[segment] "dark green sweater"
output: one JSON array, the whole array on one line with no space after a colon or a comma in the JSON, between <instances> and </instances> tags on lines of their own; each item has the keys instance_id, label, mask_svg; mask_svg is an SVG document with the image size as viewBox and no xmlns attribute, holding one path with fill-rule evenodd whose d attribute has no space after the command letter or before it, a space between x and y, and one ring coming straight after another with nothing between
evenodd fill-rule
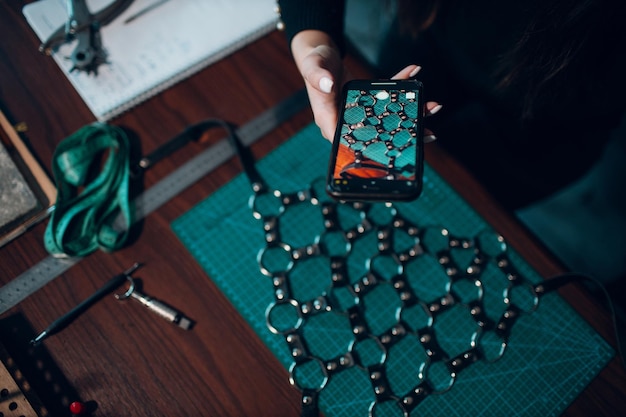
<instances>
[{"instance_id":1,"label":"dark green sweater","mask_svg":"<svg viewBox=\"0 0 626 417\"><path fill-rule=\"evenodd\" d=\"M495 88L502 75L497 72L503 57L516 43L532 18L547 2L540 0L515 1L497 0L443 1L433 25L416 39L393 30L379 34L382 40L381 53L372 70L377 77L388 77L409 63L422 65L423 69L418 76L424 83L426 98L442 102L444 110L428 120L428 127L435 131L439 145L444 147L474 173L505 206L514 209L551 194L584 174L600 156L612 128L618 125L626 107L626 83L623 75L626 71L626 24L607 29L600 27L592 45L565 71L543 87L532 103L533 117L521 118L526 84L522 81L504 90ZM344 38L345 3L340 0L279 0L288 41L302 29L317 29L327 32L344 52L350 49ZM618 5L614 12L624 17L626 7ZM600 7L609 7L599 0Z\"/></svg>"}]
</instances>

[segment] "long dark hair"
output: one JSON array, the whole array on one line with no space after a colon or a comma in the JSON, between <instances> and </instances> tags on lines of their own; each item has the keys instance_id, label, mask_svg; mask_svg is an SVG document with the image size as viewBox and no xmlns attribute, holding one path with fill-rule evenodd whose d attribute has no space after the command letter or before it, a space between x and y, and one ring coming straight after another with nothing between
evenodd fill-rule
<instances>
[{"instance_id":1,"label":"long dark hair","mask_svg":"<svg viewBox=\"0 0 626 417\"><path fill-rule=\"evenodd\" d=\"M500 64L493 75L497 80L496 92L512 87L517 87L524 91L524 96L520 105L522 119L532 118L537 97L541 95L548 95L563 88L571 73L576 71L588 74L590 83L601 82L603 68L610 66L615 54L625 54L626 50L615 49L624 47L626 20L626 0L546 0L540 3L512 49L500 57ZM417 36L434 22L441 5L447 0L398 0L401 30L413 36Z\"/></svg>"}]
</instances>

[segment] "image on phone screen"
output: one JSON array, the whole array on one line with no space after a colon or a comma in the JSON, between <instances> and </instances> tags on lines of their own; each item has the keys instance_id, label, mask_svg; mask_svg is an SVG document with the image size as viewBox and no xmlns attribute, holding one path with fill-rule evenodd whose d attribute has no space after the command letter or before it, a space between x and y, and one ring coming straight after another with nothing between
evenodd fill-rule
<instances>
[{"instance_id":1,"label":"image on phone screen","mask_svg":"<svg viewBox=\"0 0 626 417\"><path fill-rule=\"evenodd\" d=\"M422 161L421 120L421 84L414 81L366 83L362 81L346 85L339 121L333 145L328 187L330 194L336 197L359 198L363 200L372 199L409 199L416 198L421 190Z\"/></svg>"}]
</instances>

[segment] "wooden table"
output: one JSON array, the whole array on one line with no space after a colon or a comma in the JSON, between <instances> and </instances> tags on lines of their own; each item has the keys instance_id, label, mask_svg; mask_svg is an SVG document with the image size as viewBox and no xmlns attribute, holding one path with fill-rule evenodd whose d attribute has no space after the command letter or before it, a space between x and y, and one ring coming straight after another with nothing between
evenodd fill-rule
<instances>
[{"instance_id":1,"label":"wooden table","mask_svg":"<svg viewBox=\"0 0 626 417\"><path fill-rule=\"evenodd\" d=\"M185 331L142 311L138 304L120 308L112 298L101 301L60 334L45 341L46 350L71 389L57 394L53 390L40 396L66 402L79 398L97 405L93 416L299 416L299 392L289 385L287 373L171 232L170 223L240 172L240 164L233 159L145 218L137 237L129 246L112 254L94 253L0 317L20 316L37 332L100 287L107 280L139 260L145 264L138 276L149 277L150 286L145 291L183 310L198 322L192 331ZM292 62L282 34L277 31L213 65L111 122L137 132L144 152L148 153L192 123L211 116L243 124L303 87L301 79ZM37 52L38 40L21 15L22 0L0 2L0 99L13 121L28 124L27 138L47 170L56 145L67 136L95 119L52 59ZM433 143L427 147L427 161L546 278L562 271L562 267L510 214L503 211L464 170ZM626 376L619 360L615 358L568 409L566 416L626 415ZM5 284L47 256L42 241L45 221L0 250L0 284ZM571 286L561 292L575 307L613 345L615 340L609 315L579 287ZM253 152L259 158L313 120L308 109L287 121L253 147ZM145 174L146 189L207 145L193 143L159 163ZM354 61L348 60L354 74L367 75ZM3 333L3 343L10 342Z\"/></svg>"}]
</instances>

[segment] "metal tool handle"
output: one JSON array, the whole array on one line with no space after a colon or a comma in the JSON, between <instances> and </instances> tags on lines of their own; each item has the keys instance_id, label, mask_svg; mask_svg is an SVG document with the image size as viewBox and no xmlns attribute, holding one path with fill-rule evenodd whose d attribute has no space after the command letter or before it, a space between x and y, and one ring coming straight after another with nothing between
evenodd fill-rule
<instances>
[{"instance_id":1,"label":"metal tool handle","mask_svg":"<svg viewBox=\"0 0 626 417\"><path fill-rule=\"evenodd\" d=\"M164 318L170 322L177 322L182 313L161 301L148 296L139 292L136 290L131 293L131 297L138 301L146 307L151 311Z\"/></svg>"}]
</instances>

